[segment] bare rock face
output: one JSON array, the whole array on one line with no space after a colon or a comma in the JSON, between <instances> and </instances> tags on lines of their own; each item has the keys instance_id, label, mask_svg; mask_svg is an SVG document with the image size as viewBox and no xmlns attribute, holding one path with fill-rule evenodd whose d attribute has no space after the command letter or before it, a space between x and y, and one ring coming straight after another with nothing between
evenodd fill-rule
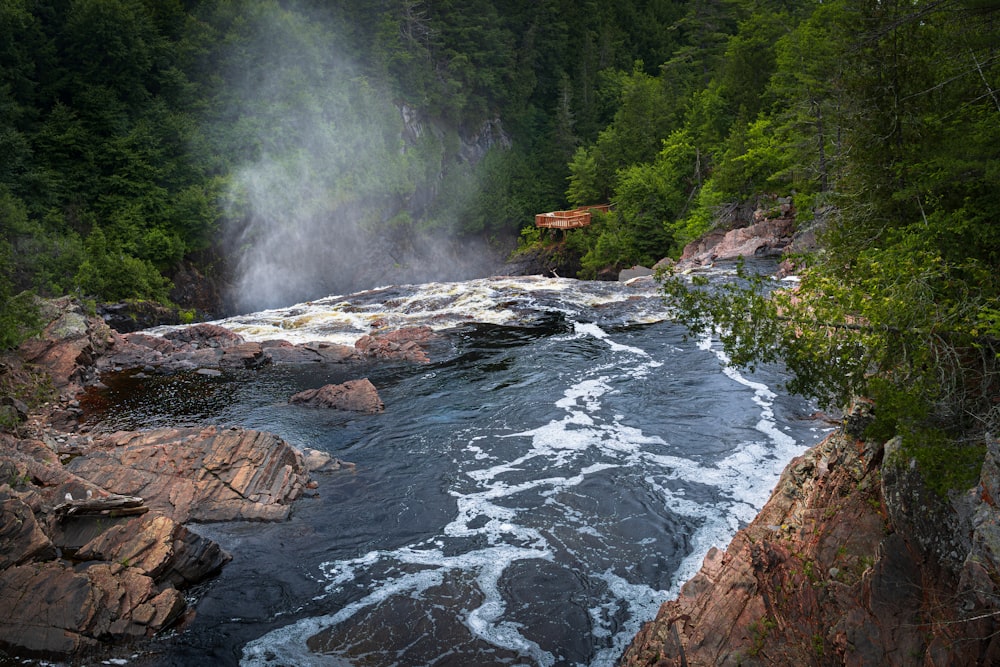
<instances>
[{"instance_id":1,"label":"bare rock face","mask_svg":"<svg viewBox=\"0 0 1000 667\"><path fill-rule=\"evenodd\" d=\"M957 572L924 549L915 535L893 522L881 477L882 451L838 431L788 466L764 509L749 526L739 532L725 551L711 550L698 574L685 584L678 598L665 603L654 621L645 626L623 656L621 665L691 666L724 665L947 665L1000 664L1000 637L997 552L984 545L996 543L996 508L983 501L972 524L964 524L984 548L970 551ZM962 517L953 513L940 533L962 532ZM988 460L981 489L989 488L988 471Z\"/></svg>"},{"instance_id":2,"label":"bare rock face","mask_svg":"<svg viewBox=\"0 0 1000 667\"><path fill-rule=\"evenodd\" d=\"M90 564L78 570L56 561L15 566L0 572L0 593L9 603L0 608L0 643L46 653L74 653L97 645L101 639L149 636L176 620L186 608L183 595L172 586L161 590L155 580L138 569L115 563L102 562Z\"/></svg>"},{"instance_id":3,"label":"bare rock face","mask_svg":"<svg viewBox=\"0 0 1000 667\"><path fill-rule=\"evenodd\" d=\"M740 257L764 257L780 255L785 247L791 243L795 228L794 218L766 219L748 226L724 232L713 232L689 244L685 248L679 262L680 266L705 265L720 261L733 261Z\"/></svg>"},{"instance_id":4,"label":"bare rock face","mask_svg":"<svg viewBox=\"0 0 1000 667\"><path fill-rule=\"evenodd\" d=\"M314 407L374 414L384 410L384 405L379 396L375 387L368 379L364 378L359 380L353 380L340 384L330 384L317 389L305 390L294 395L289 399L289 403Z\"/></svg>"},{"instance_id":5,"label":"bare rock face","mask_svg":"<svg viewBox=\"0 0 1000 667\"><path fill-rule=\"evenodd\" d=\"M61 390L93 380L97 377L92 363L113 344L116 334L100 320L86 315L80 305L68 298L41 303L40 309L43 321L48 321L41 334L22 343L19 347L19 353L24 361L45 368L56 388Z\"/></svg>"},{"instance_id":6,"label":"bare rock face","mask_svg":"<svg viewBox=\"0 0 1000 667\"><path fill-rule=\"evenodd\" d=\"M273 434L250 430L207 428L158 429L150 431L116 433L96 443L95 450L70 462L66 469L113 493L143 497L151 508L178 521L283 520L289 516L291 502L297 498L309 480L301 452Z\"/></svg>"},{"instance_id":7,"label":"bare rock face","mask_svg":"<svg viewBox=\"0 0 1000 667\"><path fill-rule=\"evenodd\" d=\"M36 560L49 560L56 557L56 549L39 524L32 509L18 498L8 498L0 507L0 570L13 566Z\"/></svg>"},{"instance_id":8,"label":"bare rock face","mask_svg":"<svg viewBox=\"0 0 1000 667\"><path fill-rule=\"evenodd\" d=\"M40 440L20 440L0 433L0 521L0 638L0 645L49 654L73 654L115 640L150 636L174 624L187 610L182 588L202 581L216 573L230 558L216 543L195 534L168 517L148 511L139 498L123 504L102 489L64 469L55 452Z\"/></svg>"}]
</instances>

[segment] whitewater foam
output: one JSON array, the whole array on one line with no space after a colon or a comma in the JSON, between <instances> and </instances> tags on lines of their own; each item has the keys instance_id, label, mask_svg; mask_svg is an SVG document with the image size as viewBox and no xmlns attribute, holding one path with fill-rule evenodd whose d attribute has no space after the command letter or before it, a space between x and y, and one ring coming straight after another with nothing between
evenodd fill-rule
<instances>
[{"instance_id":1,"label":"whitewater foam","mask_svg":"<svg viewBox=\"0 0 1000 667\"><path fill-rule=\"evenodd\" d=\"M736 371L711 337L699 341L698 349L717 358L721 375L752 393L750 399L760 414L754 426L761 438L736 444L728 455L705 463L681 456L665 436L624 423L624 416L608 404L624 381L641 382L666 364L643 348L623 343L596 322L573 322L572 333L562 339L595 341L607 355L551 398L552 415L535 427L485 435L471 434L457 456L458 476L446 491L455 503L453 514L432 539L391 550L372 551L358 558L326 562L319 568L327 584L317 603L335 596L347 599L336 612L303 619L265 634L245 646L241 664L247 667L326 664L331 656L309 650L307 640L360 614L372 614L393 598L421 599L430 589L440 586L449 573L463 572L462 586L473 586L478 604L464 611L456 610L454 622L464 626L475 637L545 667L565 660L553 647L543 647L512 617L501 583L514 564L522 561L586 563L589 552L600 554L616 545L607 527L616 523L598 523L573 502L591 480L607 475L629 475L646 485L665 509L694 530L686 537L687 551L666 590L629 577L629 567L580 571L589 588L604 592L586 609L595 646L591 667L612 666L644 622L696 572L709 548L728 544L734 533L760 510L786 461L805 449L780 429L774 416L775 393L763 383L749 379ZM532 299L532 291L557 290L564 295L577 289L576 281L558 279L483 281L472 294L443 286L433 299L408 299L395 305L442 325L455 305L474 310L478 322L488 309L497 321L518 316L516 308L496 308L496 300ZM691 489L709 487L718 499L713 505L689 496ZM533 518L541 508L549 508L559 523L546 524ZM657 353L668 357L682 353L679 347L666 347ZM581 309L596 297L592 294L579 299ZM575 546L568 534L590 542ZM641 542L648 551L655 542L650 538Z\"/></svg>"}]
</instances>

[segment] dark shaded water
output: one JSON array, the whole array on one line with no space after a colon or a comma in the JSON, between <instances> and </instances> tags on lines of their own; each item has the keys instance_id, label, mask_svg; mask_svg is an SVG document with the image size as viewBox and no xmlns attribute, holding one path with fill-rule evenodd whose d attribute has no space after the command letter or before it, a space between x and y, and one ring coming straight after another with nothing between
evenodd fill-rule
<instances>
[{"instance_id":1,"label":"dark shaded water","mask_svg":"<svg viewBox=\"0 0 1000 667\"><path fill-rule=\"evenodd\" d=\"M98 398L107 424L128 427L213 422L273 431L295 444L320 449L357 464L356 470L319 475L318 497L299 500L291 520L282 524L238 523L193 526L235 555L220 577L192 593L198 615L186 629L157 641L150 651L129 660L135 665L613 665L637 630L698 566L708 547L725 545L738 527L756 515L788 460L821 437L821 425L804 418L813 408L776 390L780 378L766 373L748 378L728 368L710 341L684 341L682 329L669 321L653 290L562 281L556 291L512 282L473 307L462 303L464 318L495 323L447 324L429 365L308 368L275 367L214 378L195 375L122 380ZM287 406L287 397L302 389L362 376L371 378L387 407L374 417ZM461 285L432 309L439 321L466 294ZM371 295L336 302L365 304ZM504 322L498 311L517 313Z\"/></svg>"}]
</instances>

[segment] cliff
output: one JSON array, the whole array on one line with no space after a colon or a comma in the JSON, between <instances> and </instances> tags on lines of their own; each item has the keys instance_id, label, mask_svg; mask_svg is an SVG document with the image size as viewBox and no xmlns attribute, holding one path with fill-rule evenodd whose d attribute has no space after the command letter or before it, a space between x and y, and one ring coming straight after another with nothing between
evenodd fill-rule
<instances>
[{"instance_id":1,"label":"cliff","mask_svg":"<svg viewBox=\"0 0 1000 667\"><path fill-rule=\"evenodd\" d=\"M711 549L698 573L684 585L678 598L664 603L656 619L645 626L621 659L624 666L787 665L1000 665L1000 563L1000 447L991 443L976 489L944 499L926 488L914 462L904 457L895 440L883 445L865 442L851 434L859 430L844 427L788 465L767 504L751 524L739 532L725 551Z\"/></svg>"}]
</instances>

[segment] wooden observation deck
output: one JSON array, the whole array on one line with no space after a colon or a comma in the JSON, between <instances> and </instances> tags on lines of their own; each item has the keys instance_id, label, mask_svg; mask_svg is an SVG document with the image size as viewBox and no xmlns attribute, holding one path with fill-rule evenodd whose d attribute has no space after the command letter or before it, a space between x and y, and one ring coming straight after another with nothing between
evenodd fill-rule
<instances>
[{"instance_id":1,"label":"wooden observation deck","mask_svg":"<svg viewBox=\"0 0 1000 667\"><path fill-rule=\"evenodd\" d=\"M591 222L591 211L610 212L611 204L598 204L565 211L555 211L535 215L535 223L537 227L561 229L570 229L588 226Z\"/></svg>"}]
</instances>

